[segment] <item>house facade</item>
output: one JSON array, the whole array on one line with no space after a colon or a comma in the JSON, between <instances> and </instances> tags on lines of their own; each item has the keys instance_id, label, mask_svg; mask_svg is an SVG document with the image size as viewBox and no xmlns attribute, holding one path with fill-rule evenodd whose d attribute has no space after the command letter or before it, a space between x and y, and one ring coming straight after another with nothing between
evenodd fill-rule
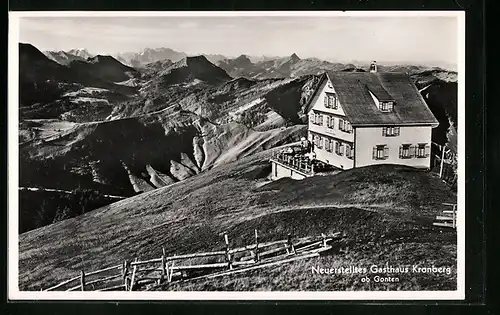
<instances>
[{"instance_id":1,"label":"house facade","mask_svg":"<svg viewBox=\"0 0 500 315\"><path fill-rule=\"evenodd\" d=\"M430 152L432 128L438 127L438 122L421 96L418 90L406 73L377 73L376 65L372 64L370 72L326 72L303 111L308 117L308 139L312 144L314 154L316 159L341 169L348 169L377 164L397 164L430 169Z\"/></svg>"}]
</instances>

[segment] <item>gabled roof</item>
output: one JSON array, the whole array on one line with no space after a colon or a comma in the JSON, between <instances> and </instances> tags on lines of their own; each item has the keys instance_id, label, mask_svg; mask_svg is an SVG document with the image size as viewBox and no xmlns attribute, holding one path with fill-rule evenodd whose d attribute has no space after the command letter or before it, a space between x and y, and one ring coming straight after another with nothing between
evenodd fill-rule
<instances>
[{"instance_id":1,"label":"gabled roof","mask_svg":"<svg viewBox=\"0 0 500 315\"><path fill-rule=\"evenodd\" d=\"M326 72L327 76L322 76L322 80L316 89L319 90L323 82L326 78L330 79L337 94L341 105L349 121L353 126L370 125L393 125L412 124L435 125L439 123L428 107L415 85L411 82L410 78L407 74L391 72L381 73L357 72ZM380 101L395 101L393 112L381 112L370 95L370 90ZM306 112L310 112L312 105L312 101L317 92L315 91L306 107Z\"/></svg>"}]
</instances>

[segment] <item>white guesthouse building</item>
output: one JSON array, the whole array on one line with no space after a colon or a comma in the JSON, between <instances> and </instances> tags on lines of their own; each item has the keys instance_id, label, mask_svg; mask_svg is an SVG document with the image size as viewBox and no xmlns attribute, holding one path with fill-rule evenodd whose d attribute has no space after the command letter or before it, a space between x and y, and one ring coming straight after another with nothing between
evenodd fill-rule
<instances>
[{"instance_id":1,"label":"white guesthouse building","mask_svg":"<svg viewBox=\"0 0 500 315\"><path fill-rule=\"evenodd\" d=\"M430 151L432 128L438 127L438 122L408 75L404 73L376 73L376 65L372 64L372 70L368 72L329 72L324 74L308 103L304 108L304 114L308 114L308 139L311 143L316 159L341 169L348 169L376 164L399 164L422 168L430 168Z\"/></svg>"}]
</instances>

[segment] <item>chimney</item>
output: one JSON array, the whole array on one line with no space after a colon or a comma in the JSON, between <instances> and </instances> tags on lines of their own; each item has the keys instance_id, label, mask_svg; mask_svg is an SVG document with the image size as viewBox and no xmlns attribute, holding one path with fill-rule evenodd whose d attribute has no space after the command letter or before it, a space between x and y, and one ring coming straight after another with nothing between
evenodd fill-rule
<instances>
[{"instance_id":1,"label":"chimney","mask_svg":"<svg viewBox=\"0 0 500 315\"><path fill-rule=\"evenodd\" d=\"M370 65L370 67L369 71L372 73L376 73L377 71L377 66L376 61L372 61Z\"/></svg>"}]
</instances>

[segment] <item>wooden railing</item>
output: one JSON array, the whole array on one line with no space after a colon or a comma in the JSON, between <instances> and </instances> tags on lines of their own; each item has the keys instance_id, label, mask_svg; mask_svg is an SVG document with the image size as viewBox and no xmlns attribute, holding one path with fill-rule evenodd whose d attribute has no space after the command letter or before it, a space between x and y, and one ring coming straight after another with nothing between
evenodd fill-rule
<instances>
[{"instance_id":1,"label":"wooden railing","mask_svg":"<svg viewBox=\"0 0 500 315\"><path fill-rule=\"evenodd\" d=\"M81 270L80 274L41 291L104 291L121 290L130 291L144 289L161 288L175 282L192 280L202 278L210 278L271 266L296 260L319 256L320 253L331 249L330 242L334 240L339 240L343 238L338 232L328 236L323 234L318 237L306 237L293 240L290 234L286 239L263 243L259 243L258 231L255 230L254 244L236 248L230 248L228 234L224 234L225 249L220 251L193 253L167 256L163 247L161 257L140 261L136 258L133 262L125 261L121 264L89 272ZM185 260L198 260L193 263L177 263ZM219 261L206 261L207 258L215 259Z\"/></svg>"},{"instance_id":2,"label":"wooden railing","mask_svg":"<svg viewBox=\"0 0 500 315\"><path fill-rule=\"evenodd\" d=\"M305 174L310 175L314 175L314 165L311 160L311 159L304 155L295 155L287 154L282 152L278 152L273 155L271 159L288 166L293 168Z\"/></svg>"},{"instance_id":3,"label":"wooden railing","mask_svg":"<svg viewBox=\"0 0 500 315\"><path fill-rule=\"evenodd\" d=\"M443 205L449 206L453 208L450 210L444 210L443 213L444 215L440 216L436 216L436 222L433 223L433 225L443 227L447 227L451 228L456 229L457 225L457 204L443 203Z\"/></svg>"}]
</instances>

